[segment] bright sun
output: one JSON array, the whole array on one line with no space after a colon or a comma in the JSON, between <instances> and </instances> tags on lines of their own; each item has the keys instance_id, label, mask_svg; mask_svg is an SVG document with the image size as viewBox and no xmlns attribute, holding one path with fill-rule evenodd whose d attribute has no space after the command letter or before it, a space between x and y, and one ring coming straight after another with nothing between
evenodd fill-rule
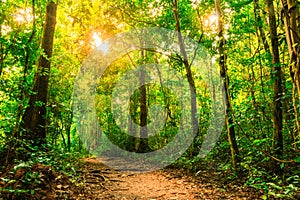
<instances>
[{"instance_id":1,"label":"bright sun","mask_svg":"<svg viewBox=\"0 0 300 200\"><path fill-rule=\"evenodd\" d=\"M101 34L94 32L92 37L93 39L93 43L92 41L93 48L97 48L96 49L101 51L105 54L107 53L109 49L109 45L107 41L105 41L104 44L100 36L99 35Z\"/></svg>"},{"instance_id":2,"label":"bright sun","mask_svg":"<svg viewBox=\"0 0 300 200\"><path fill-rule=\"evenodd\" d=\"M92 45L96 47L102 44L102 40L97 33L94 32L92 37L93 39L93 44L95 45Z\"/></svg>"}]
</instances>

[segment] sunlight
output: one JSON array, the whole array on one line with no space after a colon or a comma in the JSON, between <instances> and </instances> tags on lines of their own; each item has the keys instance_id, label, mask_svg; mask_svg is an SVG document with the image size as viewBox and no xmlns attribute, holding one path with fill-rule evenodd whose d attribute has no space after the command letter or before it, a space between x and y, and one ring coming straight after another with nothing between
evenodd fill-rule
<instances>
[{"instance_id":1,"label":"sunlight","mask_svg":"<svg viewBox=\"0 0 300 200\"><path fill-rule=\"evenodd\" d=\"M205 20L205 25L208 26L212 26L217 25L218 19L217 15L216 14L212 14L207 18L209 19Z\"/></svg>"},{"instance_id":2,"label":"sunlight","mask_svg":"<svg viewBox=\"0 0 300 200\"><path fill-rule=\"evenodd\" d=\"M94 32L92 37L94 41L93 42L94 46L96 47L102 44L102 40L98 35L98 34Z\"/></svg>"},{"instance_id":3,"label":"sunlight","mask_svg":"<svg viewBox=\"0 0 300 200\"><path fill-rule=\"evenodd\" d=\"M217 60L216 56L213 56L212 59L212 64L214 65L215 64Z\"/></svg>"},{"instance_id":4,"label":"sunlight","mask_svg":"<svg viewBox=\"0 0 300 200\"><path fill-rule=\"evenodd\" d=\"M13 30L12 29L10 26L6 25L1 25L1 29L0 30L1 30L1 34L4 35L6 35Z\"/></svg>"},{"instance_id":5,"label":"sunlight","mask_svg":"<svg viewBox=\"0 0 300 200\"><path fill-rule=\"evenodd\" d=\"M202 0L192 0L191 3L193 9L195 9L200 5L198 4L202 3Z\"/></svg>"},{"instance_id":6,"label":"sunlight","mask_svg":"<svg viewBox=\"0 0 300 200\"><path fill-rule=\"evenodd\" d=\"M230 37L226 32L223 36L225 40L228 40Z\"/></svg>"},{"instance_id":7,"label":"sunlight","mask_svg":"<svg viewBox=\"0 0 300 200\"><path fill-rule=\"evenodd\" d=\"M160 0L155 0L157 1L154 1L148 4L148 14L152 16L153 18L156 17L157 17L161 15L163 10L163 6L160 5Z\"/></svg>"},{"instance_id":8,"label":"sunlight","mask_svg":"<svg viewBox=\"0 0 300 200\"><path fill-rule=\"evenodd\" d=\"M32 10L31 8L26 8L22 9L18 9L16 13L14 14L14 18L15 22L19 23L20 24L29 23L33 21Z\"/></svg>"},{"instance_id":9,"label":"sunlight","mask_svg":"<svg viewBox=\"0 0 300 200\"><path fill-rule=\"evenodd\" d=\"M218 17L216 13L212 12L212 13L206 15L204 19L205 19L204 22L204 24L203 24L206 28L211 30L214 34L217 30L218 28Z\"/></svg>"},{"instance_id":10,"label":"sunlight","mask_svg":"<svg viewBox=\"0 0 300 200\"><path fill-rule=\"evenodd\" d=\"M92 47L93 49L96 48L101 51L105 54L107 53L109 49L109 45L107 41L106 40L103 44L103 42L99 35L102 35L99 33L94 32L92 38L93 38L93 42L92 43L93 47Z\"/></svg>"}]
</instances>

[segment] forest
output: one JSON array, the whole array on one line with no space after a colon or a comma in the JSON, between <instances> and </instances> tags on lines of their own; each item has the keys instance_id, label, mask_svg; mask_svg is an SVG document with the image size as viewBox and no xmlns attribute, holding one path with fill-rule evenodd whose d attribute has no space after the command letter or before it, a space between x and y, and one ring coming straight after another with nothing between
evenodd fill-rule
<instances>
[{"instance_id":1,"label":"forest","mask_svg":"<svg viewBox=\"0 0 300 200\"><path fill-rule=\"evenodd\" d=\"M0 0L0 189L0 199L202 199L300 199L300 0L107 0L15 0Z\"/></svg>"}]
</instances>

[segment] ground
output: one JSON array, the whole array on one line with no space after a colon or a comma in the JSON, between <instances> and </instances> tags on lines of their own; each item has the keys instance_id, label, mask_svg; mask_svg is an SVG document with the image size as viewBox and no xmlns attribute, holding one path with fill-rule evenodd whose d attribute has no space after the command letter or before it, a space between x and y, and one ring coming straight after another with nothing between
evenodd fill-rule
<instances>
[{"instance_id":1,"label":"ground","mask_svg":"<svg viewBox=\"0 0 300 200\"><path fill-rule=\"evenodd\" d=\"M239 185L223 182L220 175L212 170L205 170L201 171L194 176L192 174L188 174L183 170L172 168L168 168L150 172L142 173L138 173L119 171L111 168L103 164L103 158L85 158L81 167L77 172L80 176L77 181L71 182L65 175L55 172L52 167L36 164L28 168L24 167L17 169L14 167L7 169L5 173L0 174L0 200L9 199L69 199L116 200L184 200L207 199L261 199L262 194L253 188L249 188ZM35 174L40 177L36 183L32 179ZM11 188L10 192L3 190L1 194L1 188ZM25 193L20 195L20 188L25 189ZM8 178L16 181L7 181ZM30 185L25 182L30 180ZM11 192L18 191L17 193ZM3 177L9 177L4 179Z\"/></svg>"},{"instance_id":2,"label":"ground","mask_svg":"<svg viewBox=\"0 0 300 200\"><path fill-rule=\"evenodd\" d=\"M173 169L167 169L144 173L137 173L117 171L106 166L101 163L101 159L91 158L85 159L85 172L84 172L86 180L85 192L82 193L77 196L78 199L91 199L142 200L183 200L206 199L259 199L261 194L253 189L227 185L226 187L217 184L214 174L208 174L208 172L204 172L202 177L200 177L201 173L199 173L197 177L185 174L183 170ZM212 180L208 180L210 176Z\"/></svg>"}]
</instances>

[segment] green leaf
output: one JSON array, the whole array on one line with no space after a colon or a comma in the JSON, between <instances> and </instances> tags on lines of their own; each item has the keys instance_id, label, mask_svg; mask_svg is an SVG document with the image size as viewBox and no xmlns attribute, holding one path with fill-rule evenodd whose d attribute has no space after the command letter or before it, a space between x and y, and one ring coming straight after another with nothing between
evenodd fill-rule
<instances>
[{"instance_id":1,"label":"green leaf","mask_svg":"<svg viewBox=\"0 0 300 200\"><path fill-rule=\"evenodd\" d=\"M283 170L285 163L281 163L280 166L281 170L282 168Z\"/></svg>"},{"instance_id":2,"label":"green leaf","mask_svg":"<svg viewBox=\"0 0 300 200\"><path fill-rule=\"evenodd\" d=\"M257 145L261 145L261 144L266 142L268 140L266 139L257 139L253 141L253 144Z\"/></svg>"},{"instance_id":3,"label":"green leaf","mask_svg":"<svg viewBox=\"0 0 300 200\"><path fill-rule=\"evenodd\" d=\"M300 162L300 157L296 158L295 160L297 163Z\"/></svg>"},{"instance_id":4,"label":"green leaf","mask_svg":"<svg viewBox=\"0 0 300 200\"><path fill-rule=\"evenodd\" d=\"M30 191L31 195L34 195L35 191L36 190L32 189Z\"/></svg>"},{"instance_id":5,"label":"green leaf","mask_svg":"<svg viewBox=\"0 0 300 200\"><path fill-rule=\"evenodd\" d=\"M275 184L275 183L270 182L266 184L269 185L278 190L282 190L283 188L282 187Z\"/></svg>"}]
</instances>

